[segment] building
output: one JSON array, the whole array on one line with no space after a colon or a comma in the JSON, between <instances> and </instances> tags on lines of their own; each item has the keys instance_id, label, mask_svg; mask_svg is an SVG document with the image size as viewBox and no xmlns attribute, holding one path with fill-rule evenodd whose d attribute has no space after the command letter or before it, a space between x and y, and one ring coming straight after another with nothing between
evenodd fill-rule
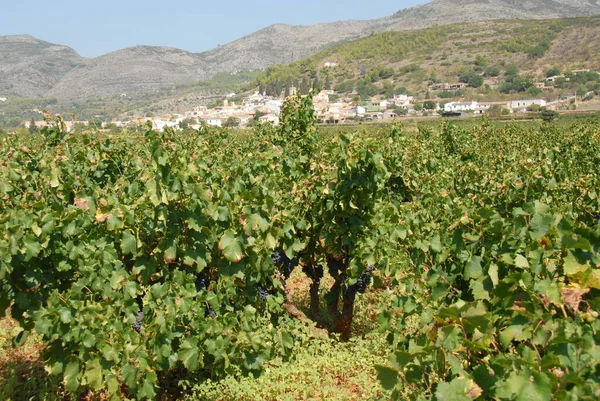
<instances>
[{"instance_id":1,"label":"building","mask_svg":"<svg viewBox=\"0 0 600 401\"><path fill-rule=\"evenodd\" d=\"M542 99L532 99L530 100L519 100L511 101L510 104L509 108L514 111L526 111L527 108L533 105L537 105L541 107L545 107L546 105L546 101Z\"/></svg>"},{"instance_id":2,"label":"building","mask_svg":"<svg viewBox=\"0 0 600 401\"><path fill-rule=\"evenodd\" d=\"M429 86L429 89L435 91L439 91L448 92L455 91L466 88L468 84L464 83L438 83Z\"/></svg>"},{"instance_id":3,"label":"building","mask_svg":"<svg viewBox=\"0 0 600 401\"><path fill-rule=\"evenodd\" d=\"M391 102L395 104L395 105L399 107L408 108L413 100L413 96L409 96L405 94L400 94L402 95L396 95Z\"/></svg>"},{"instance_id":4,"label":"building","mask_svg":"<svg viewBox=\"0 0 600 401\"><path fill-rule=\"evenodd\" d=\"M474 111L479 107L478 102L474 101L470 102L451 102L444 105L444 111L449 112L459 112Z\"/></svg>"}]
</instances>

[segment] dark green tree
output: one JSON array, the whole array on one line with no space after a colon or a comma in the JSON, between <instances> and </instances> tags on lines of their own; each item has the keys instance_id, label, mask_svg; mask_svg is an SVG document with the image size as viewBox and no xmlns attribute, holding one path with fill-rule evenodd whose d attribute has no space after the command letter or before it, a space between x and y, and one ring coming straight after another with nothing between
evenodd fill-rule
<instances>
[{"instance_id":1,"label":"dark green tree","mask_svg":"<svg viewBox=\"0 0 600 401\"><path fill-rule=\"evenodd\" d=\"M429 100L430 101L425 101L423 104L423 108L427 110L435 110L437 105L436 106L436 102Z\"/></svg>"},{"instance_id":2,"label":"dark green tree","mask_svg":"<svg viewBox=\"0 0 600 401\"><path fill-rule=\"evenodd\" d=\"M475 74L471 76L468 81L468 85L474 88L478 88L482 86L484 81L482 76L477 74Z\"/></svg>"},{"instance_id":3,"label":"dark green tree","mask_svg":"<svg viewBox=\"0 0 600 401\"><path fill-rule=\"evenodd\" d=\"M544 122L548 123L554 121L559 115L557 111L546 109L548 108L542 108L540 112L540 117Z\"/></svg>"},{"instance_id":4,"label":"dark green tree","mask_svg":"<svg viewBox=\"0 0 600 401\"><path fill-rule=\"evenodd\" d=\"M304 77L300 85L300 94L302 95L306 95L309 93L310 89L309 82L308 84L308 79L305 77Z\"/></svg>"},{"instance_id":5,"label":"dark green tree","mask_svg":"<svg viewBox=\"0 0 600 401\"><path fill-rule=\"evenodd\" d=\"M29 132L30 134L34 134L39 132L39 128L37 127L34 119L32 118L29 124Z\"/></svg>"},{"instance_id":6,"label":"dark green tree","mask_svg":"<svg viewBox=\"0 0 600 401\"><path fill-rule=\"evenodd\" d=\"M318 77L316 77L313 82L313 88L316 92L320 92L322 89L322 84Z\"/></svg>"},{"instance_id":7,"label":"dark green tree","mask_svg":"<svg viewBox=\"0 0 600 401\"><path fill-rule=\"evenodd\" d=\"M223 127L228 128L238 127L240 123L240 120L237 118L233 117L229 117L223 125Z\"/></svg>"}]
</instances>

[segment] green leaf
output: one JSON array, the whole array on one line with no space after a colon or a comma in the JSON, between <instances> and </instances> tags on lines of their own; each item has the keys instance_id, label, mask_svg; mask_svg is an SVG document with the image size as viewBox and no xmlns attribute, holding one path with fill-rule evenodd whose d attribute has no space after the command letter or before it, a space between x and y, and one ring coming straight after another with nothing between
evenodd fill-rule
<instances>
[{"instance_id":1,"label":"green leaf","mask_svg":"<svg viewBox=\"0 0 600 401\"><path fill-rule=\"evenodd\" d=\"M431 240L430 242L430 246L431 250L437 253L441 252L442 250L442 246L439 235L435 235Z\"/></svg>"},{"instance_id":2,"label":"green leaf","mask_svg":"<svg viewBox=\"0 0 600 401\"><path fill-rule=\"evenodd\" d=\"M243 243L240 238L235 236L234 232L228 230L222 237L219 242L219 248L223 253L224 256L230 261L236 263L240 261L243 257Z\"/></svg>"},{"instance_id":3,"label":"green leaf","mask_svg":"<svg viewBox=\"0 0 600 401\"><path fill-rule=\"evenodd\" d=\"M506 381L502 387L503 392L509 392L516 401L549 401L553 400L551 381L546 375L537 373L530 373L527 371L522 372L512 372L510 376Z\"/></svg>"},{"instance_id":4,"label":"green leaf","mask_svg":"<svg viewBox=\"0 0 600 401\"><path fill-rule=\"evenodd\" d=\"M519 268L528 269L530 266L528 261L525 257L521 255L517 255L514 260L514 262L515 266Z\"/></svg>"},{"instance_id":5,"label":"green leaf","mask_svg":"<svg viewBox=\"0 0 600 401\"><path fill-rule=\"evenodd\" d=\"M35 257L37 257L41 251L41 244L37 241L35 237L31 235L27 235L24 240L25 254L25 260L28 261Z\"/></svg>"},{"instance_id":6,"label":"green leaf","mask_svg":"<svg viewBox=\"0 0 600 401\"><path fill-rule=\"evenodd\" d=\"M95 390L100 390L103 386L103 378L102 369L99 359L92 359L87 362L84 377L84 379L88 386Z\"/></svg>"},{"instance_id":7,"label":"green leaf","mask_svg":"<svg viewBox=\"0 0 600 401\"><path fill-rule=\"evenodd\" d=\"M50 184L50 187L55 188L57 188L60 184L59 179L60 169L56 168L53 168L51 172L51 176L49 184Z\"/></svg>"},{"instance_id":8,"label":"green leaf","mask_svg":"<svg viewBox=\"0 0 600 401\"><path fill-rule=\"evenodd\" d=\"M65 387L68 391L72 392L76 391L79 386L79 382L78 382L77 378L79 374L79 363L75 361L68 363L65 369L64 376Z\"/></svg>"},{"instance_id":9,"label":"green leaf","mask_svg":"<svg viewBox=\"0 0 600 401\"><path fill-rule=\"evenodd\" d=\"M195 371L199 368L200 364L200 351L197 345L197 340L193 339L186 339L181 345L178 355L179 358L187 369L191 371Z\"/></svg>"},{"instance_id":10,"label":"green leaf","mask_svg":"<svg viewBox=\"0 0 600 401\"><path fill-rule=\"evenodd\" d=\"M125 255L128 254L132 254L136 252L137 248L137 242L136 238L129 230L125 230L122 234L121 246L121 250Z\"/></svg>"},{"instance_id":11,"label":"green leaf","mask_svg":"<svg viewBox=\"0 0 600 401\"><path fill-rule=\"evenodd\" d=\"M450 382L442 382L438 384L435 394L438 401L470 401L479 397L482 393L482 389L472 380L467 380L463 378L456 378Z\"/></svg>"},{"instance_id":12,"label":"green leaf","mask_svg":"<svg viewBox=\"0 0 600 401\"><path fill-rule=\"evenodd\" d=\"M378 371L377 377L383 388L387 390L393 390L398 383L399 378L398 371L392 368L386 366L380 365L375 365L375 369Z\"/></svg>"},{"instance_id":13,"label":"green leaf","mask_svg":"<svg viewBox=\"0 0 600 401\"><path fill-rule=\"evenodd\" d=\"M585 264L580 263L576 256L570 251L568 251L566 256L563 261L563 269L565 274L569 276L578 274L585 271L590 268L590 264L586 262Z\"/></svg>"},{"instance_id":14,"label":"green leaf","mask_svg":"<svg viewBox=\"0 0 600 401\"><path fill-rule=\"evenodd\" d=\"M117 217L113 215L111 215L107 222L107 227L109 231L113 231L118 229L122 229L124 226L123 221Z\"/></svg>"},{"instance_id":15,"label":"green leaf","mask_svg":"<svg viewBox=\"0 0 600 401\"><path fill-rule=\"evenodd\" d=\"M478 279L483 274L482 265L481 267L482 258L478 256L473 256L466 265L464 271L465 279Z\"/></svg>"},{"instance_id":16,"label":"green leaf","mask_svg":"<svg viewBox=\"0 0 600 401\"><path fill-rule=\"evenodd\" d=\"M553 215L545 215L535 214L531 221L530 228L531 229L530 234L531 238L536 240L541 238L545 236L548 232L551 226L553 219Z\"/></svg>"}]
</instances>

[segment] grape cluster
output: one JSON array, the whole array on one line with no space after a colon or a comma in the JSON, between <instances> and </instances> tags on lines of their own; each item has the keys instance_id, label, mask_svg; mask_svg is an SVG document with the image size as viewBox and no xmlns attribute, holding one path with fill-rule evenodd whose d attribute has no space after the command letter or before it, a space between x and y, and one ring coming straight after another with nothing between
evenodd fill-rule
<instances>
[{"instance_id":1,"label":"grape cluster","mask_svg":"<svg viewBox=\"0 0 600 401\"><path fill-rule=\"evenodd\" d=\"M197 276L197 278L195 282L196 291L199 292L208 288L210 282L207 276L203 273L202 273Z\"/></svg>"},{"instance_id":2,"label":"grape cluster","mask_svg":"<svg viewBox=\"0 0 600 401\"><path fill-rule=\"evenodd\" d=\"M356 293L361 293L361 294L365 293L367 288L371 282L371 275L375 268L374 266L368 266L365 271L358 279L356 283L352 285L347 287L344 293L344 297L349 300L354 300L356 296Z\"/></svg>"},{"instance_id":3,"label":"grape cluster","mask_svg":"<svg viewBox=\"0 0 600 401\"><path fill-rule=\"evenodd\" d=\"M142 325L143 315L143 311L139 311L136 317L136 319L132 327L133 327L134 330L139 333L141 331Z\"/></svg>"},{"instance_id":4,"label":"grape cluster","mask_svg":"<svg viewBox=\"0 0 600 401\"><path fill-rule=\"evenodd\" d=\"M260 299L263 304L266 300L268 295L269 295L268 291L264 289L261 285L258 285L257 288L257 292Z\"/></svg>"},{"instance_id":5,"label":"grape cluster","mask_svg":"<svg viewBox=\"0 0 600 401\"><path fill-rule=\"evenodd\" d=\"M294 257L293 259L289 259L285 253L281 251L274 251L272 254L272 261L273 263L283 275L285 280L289 279L294 269L298 265L299 261L298 257Z\"/></svg>"},{"instance_id":6,"label":"grape cluster","mask_svg":"<svg viewBox=\"0 0 600 401\"><path fill-rule=\"evenodd\" d=\"M323 276L324 272L323 266L321 265L307 265L303 266L302 271L310 278L315 282L316 282L320 281Z\"/></svg>"},{"instance_id":7,"label":"grape cluster","mask_svg":"<svg viewBox=\"0 0 600 401\"><path fill-rule=\"evenodd\" d=\"M327 258L328 270L329 274L333 277L337 277L344 268L344 265L342 261L329 257Z\"/></svg>"}]
</instances>

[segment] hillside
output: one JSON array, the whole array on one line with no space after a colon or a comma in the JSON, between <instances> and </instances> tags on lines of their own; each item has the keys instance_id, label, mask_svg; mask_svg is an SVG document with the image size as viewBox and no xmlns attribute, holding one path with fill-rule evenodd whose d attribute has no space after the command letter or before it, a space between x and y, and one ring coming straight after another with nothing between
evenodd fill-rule
<instances>
[{"instance_id":1,"label":"hillside","mask_svg":"<svg viewBox=\"0 0 600 401\"><path fill-rule=\"evenodd\" d=\"M269 94L278 94L291 85L305 91L311 86L334 88L343 93L356 90L373 94L397 91L407 91L425 96L432 85L447 83L468 82L468 75L482 77L474 79L479 93L498 91L508 94L511 90L502 91L505 73L517 69L529 88L533 82L543 80L548 70L554 67L560 72L582 69L600 70L600 55L596 50L596 44L600 42L600 17L582 17L554 20L503 20L454 24L404 32L386 32L375 34L363 39L330 47L312 56L289 64L270 67L255 80L254 84ZM336 67L327 67L325 63L334 63Z\"/></svg>"},{"instance_id":2,"label":"hillside","mask_svg":"<svg viewBox=\"0 0 600 401\"><path fill-rule=\"evenodd\" d=\"M28 35L16 35L12 36L0 36L0 96L15 95L30 97L42 97L63 79L67 73L80 65L85 63L86 59L78 55L76 51L68 47L45 42Z\"/></svg>"},{"instance_id":3,"label":"hillside","mask_svg":"<svg viewBox=\"0 0 600 401\"><path fill-rule=\"evenodd\" d=\"M219 73L255 70L296 60L313 60L316 68L325 57L335 61L344 55L339 49L352 49L355 40L402 40L402 32L415 36L413 29L435 26L424 43L418 36L399 56L394 48L388 56L365 56L376 48L358 45L351 57L373 64L373 60L397 68L410 63L424 65L420 70L414 71L406 85L417 82L426 71L434 71L443 80L451 80L454 70L478 51L495 57L506 48L495 46L494 34L501 41L510 40L513 35L511 22L494 23L498 30L490 29L491 24L453 25L458 22L498 19L538 19L600 14L600 0L542 0L538 1L484 0L434 0L427 4L400 11L390 17L361 21L344 21L306 26L274 25L207 52L193 53L167 47L136 46L91 59L82 57L69 47L46 42L27 35L0 37L0 97L8 97L12 103L0 103L0 120L16 121L32 110L52 104L55 111L108 116L129 109L147 108L158 101L190 93L190 85L198 89L194 98L215 94L215 90L202 94L203 87L215 88L214 84L197 84ZM527 64L527 68L542 70L545 62L578 65L594 65L595 52L587 46L568 46L576 39L585 42L595 39L589 31L596 31L597 20L590 20L585 32L575 29L568 30L569 38L552 37L553 46L536 65L520 55L523 47L517 43L517 51L501 56L510 63ZM348 65L350 69L334 80L354 79L356 66ZM517 21L514 25L525 31L527 23ZM453 53L452 57L444 56L443 48L447 48L446 54ZM422 55L433 52L429 61ZM463 47L453 42L463 42ZM562 58L567 53L573 57Z\"/></svg>"}]
</instances>

